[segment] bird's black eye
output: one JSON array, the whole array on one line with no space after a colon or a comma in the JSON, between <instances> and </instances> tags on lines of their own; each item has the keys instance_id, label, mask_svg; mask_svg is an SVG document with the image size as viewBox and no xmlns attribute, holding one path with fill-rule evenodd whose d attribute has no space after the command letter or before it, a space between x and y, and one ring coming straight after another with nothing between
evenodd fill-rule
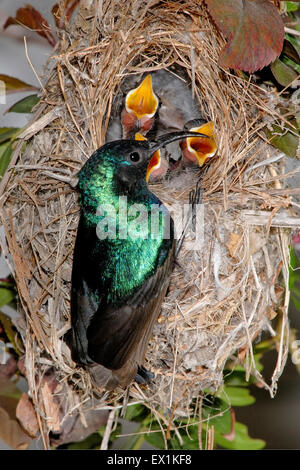
<instances>
[{"instance_id":1,"label":"bird's black eye","mask_svg":"<svg viewBox=\"0 0 300 470\"><path fill-rule=\"evenodd\" d=\"M135 163L138 162L139 162L140 158L140 156L138 152L132 152L129 157L131 161Z\"/></svg>"}]
</instances>

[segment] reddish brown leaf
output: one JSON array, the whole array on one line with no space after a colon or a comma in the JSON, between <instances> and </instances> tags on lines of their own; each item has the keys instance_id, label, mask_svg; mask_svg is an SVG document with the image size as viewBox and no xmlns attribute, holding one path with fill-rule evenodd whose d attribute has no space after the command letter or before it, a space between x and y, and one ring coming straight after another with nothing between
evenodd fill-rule
<instances>
[{"instance_id":1,"label":"reddish brown leaf","mask_svg":"<svg viewBox=\"0 0 300 470\"><path fill-rule=\"evenodd\" d=\"M220 54L219 62L220 66L249 72L253 72L262 68L272 62L279 56L283 46L284 34L284 27L283 22L276 7L268 0L205 0L208 6L211 15L217 26L228 41Z\"/></svg>"},{"instance_id":2,"label":"reddish brown leaf","mask_svg":"<svg viewBox=\"0 0 300 470\"><path fill-rule=\"evenodd\" d=\"M0 74L0 81L4 82L5 84L5 92L6 94L18 92L28 91L35 90L39 90L38 88L32 85L26 83L14 77L8 76L9 75Z\"/></svg>"},{"instance_id":3,"label":"reddish brown leaf","mask_svg":"<svg viewBox=\"0 0 300 470\"><path fill-rule=\"evenodd\" d=\"M14 449L26 449L28 446L31 440L27 434L25 433L16 419L16 409L21 393L12 381L4 378L0 378L0 439L1 439Z\"/></svg>"},{"instance_id":4,"label":"reddish brown leaf","mask_svg":"<svg viewBox=\"0 0 300 470\"><path fill-rule=\"evenodd\" d=\"M18 422L15 420L11 419L5 409L0 408L0 438L10 446L14 449L19 450L25 450L29 445L31 441L31 438L25 434Z\"/></svg>"},{"instance_id":5,"label":"reddish brown leaf","mask_svg":"<svg viewBox=\"0 0 300 470\"><path fill-rule=\"evenodd\" d=\"M15 358L14 357L10 357L6 363L7 364L0 364L0 386L1 384L1 379L8 379L10 378L16 373L17 369L17 362Z\"/></svg>"},{"instance_id":6,"label":"reddish brown leaf","mask_svg":"<svg viewBox=\"0 0 300 470\"><path fill-rule=\"evenodd\" d=\"M20 357L18 361L18 368L21 373L21 374L25 376L26 375L25 362L25 355L24 355Z\"/></svg>"},{"instance_id":7,"label":"reddish brown leaf","mask_svg":"<svg viewBox=\"0 0 300 470\"><path fill-rule=\"evenodd\" d=\"M109 412L106 410L95 410L91 404L91 409L86 411L85 412L84 417L86 422L84 425L81 419L80 414L75 411L72 415L66 416L62 415L63 419L61 428L59 433L60 434L56 433L54 439L53 437L50 444L56 447L61 444L81 441L86 438L91 434L95 432L102 426L106 425L108 417ZM63 401L63 395L60 400Z\"/></svg>"},{"instance_id":8,"label":"reddish brown leaf","mask_svg":"<svg viewBox=\"0 0 300 470\"><path fill-rule=\"evenodd\" d=\"M23 393L21 398L18 403L16 410L16 416L19 421L26 432L32 437L36 437L39 430L39 427L34 407L27 393Z\"/></svg>"},{"instance_id":9,"label":"reddish brown leaf","mask_svg":"<svg viewBox=\"0 0 300 470\"><path fill-rule=\"evenodd\" d=\"M50 44L50 45L54 47L56 43L56 41L53 35L50 30L50 27L48 23L38 11L30 5L27 4L25 7L18 9L15 17L9 17L6 21L3 27L5 29L11 25L22 25L32 30L37 32L40 36L44 37Z\"/></svg>"},{"instance_id":10,"label":"reddish brown leaf","mask_svg":"<svg viewBox=\"0 0 300 470\"><path fill-rule=\"evenodd\" d=\"M56 25L59 28L64 28L65 22L65 18L68 22L69 21L75 9L79 2L79 0L65 0L64 3L63 7L60 8L58 4L55 4L52 9L52 13L54 17ZM62 12L61 8L63 8L63 14L62 16Z\"/></svg>"},{"instance_id":11,"label":"reddish brown leaf","mask_svg":"<svg viewBox=\"0 0 300 470\"><path fill-rule=\"evenodd\" d=\"M58 4L55 4L52 9L51 11L55 21L56 26L59 28L63 28L64 24L64 23L61 19L60 13L60 9Z\"/></svg>"}]
</instances>

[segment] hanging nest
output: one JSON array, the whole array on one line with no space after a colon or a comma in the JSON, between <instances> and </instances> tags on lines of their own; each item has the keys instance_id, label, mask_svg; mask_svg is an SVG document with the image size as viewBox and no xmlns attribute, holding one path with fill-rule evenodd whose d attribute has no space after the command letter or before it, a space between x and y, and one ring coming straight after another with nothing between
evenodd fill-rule
<instances>
[{"instance_id":1,"label":"hanging nest","mask_svg":"<svg viewBox=\"0 0 300 470\"><path fill-rule=\"evenodd\" d=\"M239 76L221 70L217 64L219 50L225 43L209 18L204 4L198 1L174 2L105 0L101 1L82 1L75 22L60 33L60 40L46 69L42 99L32 120L22 134L2 186L2 222L6 231L7 248L19 291L21 319L17 324L25 345L25 368L29 389L44 437L51 431L59 433L70 416L79 414L83 423L88 409L106 410L127 404L140 402L162 415L172 412L172 416L190 416L190 402L206 388L216 389L222 384L224 364L230 359L238 361L237 350L244 359L244 365L273 396L287 356L288 332L287 310L289 298L288 284L289 226L293 224L290 208L291 199L281 183L284 171L283 159L272 158L279 153L267 144L261 131L274 113L274 95ZM173 70L174 65L185 73L204 117L214 122L218 143L218 153L203 170L186 169L150 187L166 205L186 204L198 180L202 178L204 217L203 237L196 250L187 249L189 235L185 240L172 275L170 288L147 350L145 366L155 374L155 379L146 387L133 383L127 390L117 389L110 393L94 393L89 374L71 360L70 351L62 338L70 327L70 287L73 250L79 216L78 193L68 184L92 153L104 143L113 102L126 76L164 69ZM263 334L275 335L271 321L277 313L282 319L278 340L278 358L271 381L267 384L255 367L252 342Z\"/></svg>"}]
</instances>

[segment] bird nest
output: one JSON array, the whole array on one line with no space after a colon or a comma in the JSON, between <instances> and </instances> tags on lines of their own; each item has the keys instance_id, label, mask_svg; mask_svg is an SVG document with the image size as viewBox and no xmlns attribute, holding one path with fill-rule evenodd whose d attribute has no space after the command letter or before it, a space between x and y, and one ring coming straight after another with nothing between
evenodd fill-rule
<instances>
[{"instance_id":1,"label":"bird nest","mask_svg":"<svg viewBox=\"0 0 300 470\"><path fill-rule=\"evenodd\" d=\"M59 433L68 416L79 412L83 422L87 403L90 408L109 409L132 403L142 402L154 411L166 412L172 410L172 416L190 414L190 402L206 388L216 389L223 383L223 367L229 359L242 360L247 372L253 374L273 395L287 356L288 328L288 209L291 200L281 182L284 171L283 160L274 161L278 152L265 142L261 130L274 112L272 94L253 83L219 68L218 54L224 42L209 18L205 6L199 2L113 1L82 1L76 19L60 36L60 40L46 69L42 98L31 121L21 136L2 186L2 222L6 231L7 248L17 283L23 321L19 320L17 325L25 344L25 368L29 389L44 436L51 430ZM174 65L185 73L204 117L213 122L218 142L218 153L203 169L187 168L150 186L152 191L169 207L177 203L179 207L188 202L190 194L200 177L203 191L203 229L196 249L188 249L190 233L185 239L172 274L170 286L146 353L146 365L156 377L147 387L132 383L126 391L118 388L112 392L95 393L88 373L73 362L63 337L70 327L70 293L73 250L79 216L78 194L69 183L91 154L104 143L113 102L126 76L164 69L173 70ZM282 318L278 344L278 358L271 381L267 383L254 366L252 342L263 333L275 335L271 321L277 313ZM55 385L42 386L50 373L55 377ZM53 403L60 403L59 412L53 422ZM286 289L281 288L283 278Z\"/></svg>"}]
</instances>

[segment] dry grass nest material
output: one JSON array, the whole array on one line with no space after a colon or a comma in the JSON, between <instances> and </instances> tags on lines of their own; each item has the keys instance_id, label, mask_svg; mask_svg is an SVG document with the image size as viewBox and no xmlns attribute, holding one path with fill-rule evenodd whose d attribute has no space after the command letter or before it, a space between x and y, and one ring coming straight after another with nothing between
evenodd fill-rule
<instances>
[{"instance_id":1,"label":"dry grass nest material","mask_svg":"<svg viewBox=\"0 0 300 470\"><path fill-rule=\"evenodd\" d=\"M261 130L274 111L272 95L253 84L220 69L216 63L223 40L212 24L205 8L198 0L184 4L173 2L104 0L82 3L73 25L60 34L60 40L47 67L42 100L26 130L22 134L2 187L2 222L5 228L8 252L13 265L25 322L17 322L25 343L25 366L31 395L44 430L54 430L40 385L45 374L52 370L59 385L53 394L63 394L64 412L59 419L61 424L69 413L85 411L85 403L93 394L89 375L73 363L63 337L70 326L70 281L73 249L79 215L78 196L68 183L96 148L104 143L112 103L122 81L127 75L180 66L188 76L204 116L214 122L219 146L218 154L204 170L186 169L171 179L151 186L165 204L186 202L201 173L204 193L204 240L199 250L192 251L183 246L173 273L170 287L146 355L147 365L155 375L154 382L144 388L132 383L127 391L118 389L111 393L98 394L93 404L98 408L121 407L125 396L128 403L141 402L153 410L173 410L173 416L190 414L189 404L205 387L214 389L222 384L224 364L238 351L245 361L246 367L273 395L287 356L288 329L287 310L290 293L279 286L279 274L288 283L288 241L291 200L282 183L284 171L282 160L272 163L278 153L265 142ZM281 326L277 337L278 358L271 382L267 384L255 367L251 342L264 331L275 336L271 321L277 311L281 317Z\"/></svg>"}]
</instances>

